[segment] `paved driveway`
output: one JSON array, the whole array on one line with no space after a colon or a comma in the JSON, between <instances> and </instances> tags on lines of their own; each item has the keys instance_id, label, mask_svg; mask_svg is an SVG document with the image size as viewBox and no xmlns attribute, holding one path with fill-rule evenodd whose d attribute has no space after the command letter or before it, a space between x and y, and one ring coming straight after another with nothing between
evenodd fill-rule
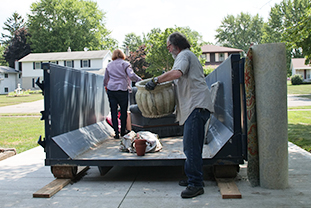
<instances>
[{"instance_id":1,"label":"paved driveway","mask_svg":"<svg viewBox=\"0 0 311 208\"><path fill-rule=\"evenodd\" d=\"M309 99L305 97L297 95L288 95L288 107L299 106L311 106L311 99Z\"/></svg>"}]
</instances>

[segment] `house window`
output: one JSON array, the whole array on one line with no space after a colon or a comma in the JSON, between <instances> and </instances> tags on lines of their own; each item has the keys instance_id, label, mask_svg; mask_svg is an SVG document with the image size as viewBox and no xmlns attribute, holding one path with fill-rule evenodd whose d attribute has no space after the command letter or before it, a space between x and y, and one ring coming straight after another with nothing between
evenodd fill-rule
<instances>
[{"instance_id":1,"label":"house window","mask_svg":"<svg viewBox=\"0 0 311 208\"><path fill-rule=\"evenodd\" d=\"M58 63L56 61L52 61L49 63L56 64Z\"/></svg>"},{"instance_id":2,"label":"house window","mask_svg":"<svg viewBox=\"0 0 311 208\"><path fill-rule=\"evenodd\" d=\"M88 62L89 64L88 60L83 60L83 68L89 67L89 65Z\"/></svg>"},{"instance_id":3,"label":"house window","mask_svg":"<svg viewBox=\"0 0 311 208\"><path fill-rule=\"evenodd\" d=\"M6 72L4 75L5 78L8 78L8 74Z\"/></svg>"},{"instance_id":4,"label":"house window","mask_svg":"<svg viewBox=\"0 0 311 208\"><path fill-rule=\"evenodd\" d=\"M210 62L210 55L208 52L207 54L203 54L200 56L201 58L206 60L206 62Z\"/></svg>"},{"instance_id":5,"label":"house window","mask_svg":"<svg viewBox=\"0 0 311 208\"><path fill-rule=\"evenodd\" d=\"M80 60L80 68L85 68L90 67L91 63L90 64L90 60Z\"/></svg>"},{"instance_id":6,"label":"house window","mask_svg":"<svg viewBox=\"0 0 311 208\"><path fill-rule=\"evenodd\" d=\"M68 67L72 67L72 62L70 61L66 61L66 66Z\"/></svg>"},{"instance_id":7,"label":"house window","mask_svg":"<svg viewBox=\"0 0 311 208\"><path fill-rule=\"evenodd\" d=\"M210 62L210 53L207 53L206 56L206 62Z\"/></svg>"},{"instance_id":8,"label":"house window","mask_svg":"<svg viewBox=\"0 0 311 208\"><path fill-rule=\"evenodd\" d=\"M74 61L73 60L71 61L64 61L64 66L65 66L69 67L74 68Z\"/></svg>"},{"instance_id":9,"label":"house window","mask_svg":"<svg viewBox=\"0 0 311 208\"><path fill-rule=\"evenodd\" d=\"M304 76L304 72L300 70L299 69L296 73L300 75L301 75L302 79Z\"/></svg>"},{"instance_id":10,"label":"house window","mask_svg":"<svg viewBox=\"0 0 311 208\"><path fill-rule=\"evenodd\" d=\"M33 69L41 69L41 62L34 62L34 66Z\"/></svg>"},{"instance_id":11,"label":"house window","mask_svg":"<svg viewBox=\"0 0 311 208\"><path fill-rule=\"evenodd\" d=\"M9 91L9 90L6 86L4 89L5 94L6 93L10 92Z\"/></svg>"},{"instance_id":12,"label":"house window","mask_svg":"<svg viewBox=\"0 0 311 208\"><path fill-rule=\"evenodd\" d=\"M306 79L311 79L311 70L307 70L306 77Z\"/></svg>"},{"instance_id":13,"label":"house window","mask_svg":"<svg viewBox=\"0 0 311 208\"><path fill-rule=\"evenodd\" d=\"M219 61L222 62L225 60L225 54L223 53L219 53Z\"/></svg>"}]
</instances>

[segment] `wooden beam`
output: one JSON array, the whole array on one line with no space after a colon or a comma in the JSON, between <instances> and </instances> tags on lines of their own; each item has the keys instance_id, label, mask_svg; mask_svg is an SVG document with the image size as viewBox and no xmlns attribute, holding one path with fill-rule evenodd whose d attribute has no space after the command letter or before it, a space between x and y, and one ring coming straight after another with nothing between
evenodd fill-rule
<instances>
[{"instance_id":1,"label":"wooden beam","mask_svg":"<svg viewBox=\"0 0 311 208\"><path fill-rule=\"evenodd\" d=\"M36 198L49 198L51 197L67 185L71 182L81 178L89 168L88 166L84 167L78 167L78 171L77 176L73 179L56 179L45 186L33 194L33 197Z\"/></svg>"},{"instance_id":2,"label":"wooden beam","mask_svg":"<svg viewBox=\"0 0 311 208\"><path fill-rule=\"evenodd\" d=\"M217 183L220 190L221 196L222 194L222 199L238 199L242 198L242 196L238 188L233 179L226 179L216 178Z\"/></svg>"},{"instance_id":3,"label":"wooden beam","mask_svg":"<svg viewBox=\"0 0 311 208\"><path fill-rule=\"evenodd\" d=\"M16 148L0 148L0 161L8 158L17 154L16 150L14 149Z\"/></svg>"},{"instance_id":4,"label":"wooden beam","mask_svg":"<svg viewBox=\"0 0 311 208\"><path fill-rule=\"evenodd\" d=\"M35 198L49 198L55 194L71 182L71 179L56 179L50 183L49 184L45 186L41 189L34 193L33 196Z\"/></svg>"}]
</instances>

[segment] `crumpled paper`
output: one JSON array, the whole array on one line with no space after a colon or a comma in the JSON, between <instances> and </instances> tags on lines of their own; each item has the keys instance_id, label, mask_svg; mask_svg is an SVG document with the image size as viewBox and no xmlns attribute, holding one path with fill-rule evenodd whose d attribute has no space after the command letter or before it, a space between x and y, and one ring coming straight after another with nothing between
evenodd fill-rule
<instances>
[{"instance_id":1,"label":"crumpled paper","mask_svg":"<svg viewBox=\"0 0 311 208\"><path fill-rule=\"evenodd\" d=\"M162 145L159 139L158 135L148 131L140 131L136 133L133 131L130 132L122 137L121 139L119 151L125 152L136 153L135 144L135 140L139 139L143 139L147 140L146 143L147 147L146 148L146 153L157 152L161 150L162 149Z\"/></svg>"}]
</instances>

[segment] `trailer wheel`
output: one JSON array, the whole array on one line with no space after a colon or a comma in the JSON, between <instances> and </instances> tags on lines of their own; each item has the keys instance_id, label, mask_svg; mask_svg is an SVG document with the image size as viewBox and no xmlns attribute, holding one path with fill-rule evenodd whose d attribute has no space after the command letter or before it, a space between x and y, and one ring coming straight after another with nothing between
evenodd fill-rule
<instances>
[{"instance_id":1,"label":"trailer wheel","mask_svg":"<svg viewBox=\"0 0 311 208\"><path fill-rule=\"evenodd\" d=\"M235 178L240 169L239 165L214 165L213 168L214 177L217 178Z\"/></svg>"},{"instance_id":2,"label":"trailer wheel","mask_svg":"<svg viewBox=\"0 0 311 208\"><path fill-rule=\"evenodd\" d=\"M61 179L74 179L77 174L77 166L51 166L51 171L54 176L55 177Z\"/></svg>"}]
</instances>

